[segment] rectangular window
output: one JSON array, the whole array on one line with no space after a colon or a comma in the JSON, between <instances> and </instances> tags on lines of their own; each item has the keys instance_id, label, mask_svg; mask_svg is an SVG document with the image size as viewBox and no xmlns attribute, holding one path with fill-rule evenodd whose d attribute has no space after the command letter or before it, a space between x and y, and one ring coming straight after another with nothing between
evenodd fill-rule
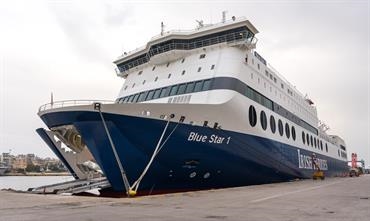
<instances>
[{"instance_id":1,"label":"rectangular window","mask_svg":"<svg viewBox=\"0 0 370 221\"><path fill-rule=\"evenodd\" d=\"M156 89L154 95L153 99L155 99L159 98L161 90L162 89Z\"/></svg>"},{"instance_id":2,"label":"rectangular window","mask_svg":"<svg viewBox=\"0 0 370 221\"><path fill-rule=\"evenodd\" d=\"M171 87L170 96L172 96L177 94L178 86L179 85L176 85Z\"/></svg>"},{"instance_id":3,"label":"rectangular window","mask_svg":"<svg viewBox=\"0 0 370 221\"><path fill-rule=\"evenodd\" d=\"M131 95L129 98L129 102L132 103L133 101L134 95Z\"/></svg>"},{"instance_id":4,"label":"rectangular window","mask_svg":"<svg viewBox=\"0 0 370 221\"><path fill-rule=\"evenodd\" d=\"M150 90L146 99L147 100L151 100L152 99L154 94L154 90L151 90L151 92Z\"/></svg>"},{"instance_id":5,"label":"rectangular window","mask_svg":"<svg viewBox=\"0 0 370 221\"><path fill-rule=\"evenodd\" d=\"M194 82L190 82L192 83L188 83L186 89L186 93L192 93L194 88Z\"/></svg>"},{"instance_id":6,"label":"rectangular window","mask_svg":"<svg viewBox=\"0 0 370 221\"><path fill-rule=\"evenodd\" d=\"M199 58L200 59L201 59L205 58L206 54L201 54Z\"/></svg>"},{"instance_id":7,"label":"rectangular window","mask_svg":"<svg viewBox=\"0 0 370 221\"><path fill-rule=\"evenodd\" d=\"M139 95L140 94L136 94L134 97L133 101L132 102L136 103L138 99Z\"/></svg>"},{"instance_id":8,"label":"rectangular window","mask_svg":"<svg viewBox=\"0 0 370 221\"><path fill-rule=\"evenodd\" d=\"M201 67L198 67L197 73L198 72L202 71L201 70Z\"/></svg>"},{"instance_id":9,"label":"rectangular window","mask_svg":"<svg viewBox=\"0 0 370 221\"><path fill-rule=\"evenodd\" d=\"M161 98L166 96L167 88L165 87L166 88L162 88L160 95L160 99Z\"/></svg>"},{"instance_id":10,"label":"rectangular window","mask_svg":"<svg viewBox=\"0 0 370 221\"><path fill-rule=\"evenodd\" d=\"M211 67L211 70L214 70L215 66L214 63Z\"/></svg>"},{"instance_id":11,"label":"rectangular window","mask_svg":"<svg viewBox=\"0 0 370 221\"><path fill-rule=\"evenodd\" d=\"M184 94L186 89L186 84L180 84L177 94Z\"/></svg>"},{"instance_id":12,"label":"rectangular window","mask_svg":"<svg viewBox=\"0 0 370 221\"><path fill-rule=\"evenodd\" d=\"M206 91L210 90L211 82L210 78L209 80L205 80L203 86L202 90L205 91Z\"/></svg>"},{"instance_id":13,"label":"rectangular window","mask_svg":"<svg viewBox=\"0 0 370 221\"><path fill-rule=\"evenodd\" d=\"M145 100L145 99L148 93L148 91L144 92L142 92L139 97L138 102L146 101Z\"/></svg>"},{"instance_id":14,"label":"rectangular window","mask_svg":"<svg viewBox=\"0 0 370 221\"><path fill-rule=\"evenodd\" d=\"M202 81L197 81L195 84L194 92L198 92L201 91L203 83Z\"/></svg>"}]
</instances>

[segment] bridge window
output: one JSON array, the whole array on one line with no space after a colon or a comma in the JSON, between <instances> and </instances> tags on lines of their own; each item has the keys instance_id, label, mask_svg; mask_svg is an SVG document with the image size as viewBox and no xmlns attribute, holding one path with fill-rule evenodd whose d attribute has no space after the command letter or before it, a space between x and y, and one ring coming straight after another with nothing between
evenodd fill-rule
<instances>
[{"instance_id":1,"label":"bridge window","mask_svg":"<svg viewBox=\"0 0 370 221\"><path fill-rule=\"evenodd\" d=\"M254 106L251 105L249 108L249 122L252 127L254 127L255 126L257 122L257 118L256 111L254 107Z\"/></svg>"}]
</instances>

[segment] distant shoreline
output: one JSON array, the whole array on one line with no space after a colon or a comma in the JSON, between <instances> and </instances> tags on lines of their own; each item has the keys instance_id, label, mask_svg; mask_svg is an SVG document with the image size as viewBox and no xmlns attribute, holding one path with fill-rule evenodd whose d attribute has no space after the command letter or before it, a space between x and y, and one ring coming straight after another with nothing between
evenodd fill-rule
<instances>
[{"instance_id":1,"label":"distant shoreline","mask_svg":"<svg viewBox=\"0 0 370 221\"><path fill-rule=\"evenodd\" d=\"M52 173L54 172L48 173L40 173L33 172L29 173L8 173L1 175L4 176L71 176L71 174L67 172L58 172Z\"/></svg>"}]
</instances>

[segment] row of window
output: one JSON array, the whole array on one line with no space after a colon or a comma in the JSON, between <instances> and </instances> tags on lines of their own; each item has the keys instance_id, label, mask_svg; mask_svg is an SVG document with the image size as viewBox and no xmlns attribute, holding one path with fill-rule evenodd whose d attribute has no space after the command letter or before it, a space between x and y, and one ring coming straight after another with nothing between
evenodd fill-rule
<instances>
[{"instance_id":1,"label":"row of window","mask_svg":"<svg viewBox=\"0 0 370 221\"><path fill-rule=\"evenodd\" d=\"M228 90L232 90L237 92L245 96L269 109L273 111L283 117L306 129L315 134L318 134L317 129L312 126L304 121L294 114L290 112L278 104L272 101L263 95L247 85L243 82L237 79L228 77L220 77L216 78L208 79L201 91L208 90L224 89ZM194 90L192 85L196 82L188 82L180 84L157 89L153 89L150 95L154 92L153 96L149 96L147 91L132 95L121 98L117 101L120 103L136 102L140 102L164 97L187 93L198 92L201 83L198 82L198 86ZM177 94L168 93L169 89L177 85L179 88ZM183 91L185 87L185 92Z\"/></svg>"},{"instance_id":2,"label":"row of window","mask_svg":"<svg viewBox=\"0 0 370 221\"><path fill-rule=\"evenodd\" d=\"M296 139L296 133L294 125L290 127L288 123L285 123L285 127L283 125L283 123L280 118L278 121L278 131L280 136L284 136L284 129L285 129L285 134L288 139L290 138L290 135L295 142ZM317 148L323 151L323 144L322 140L317 139L311 135L307 134L306 134L302 130L302 140L303 144L307 144L309 146ZM252 104L249 108L249 122L252 127L255 127L257 123L257 113L255 108ZM265 130L267 129L267 118L266 113L262 110L260 113L260 121L262 129ZM270 128L272 133L275 134L276 130L276 123L275 119L273 115L271 115L270 118ZM328 146L326 142L325 144L325 149L327 153L328 151ZM339 152L338 150L338 155L341 156Z\"/></svg>"},{"instance_id":3,"label":"row of window","mask_svg":"<svg viewBox=\"0 0 370 221\"><path fill-rule=\"evenodd\" d=\"M288 123L285 123L285 128L281 119L279 119L278 122L278 131L281 137L282 136L284 135L284 128L285 130L285 134L288 139L291 137L295 142L296 138L296 133L294 125L290 127ZM252 104L249 108L249 122L252 127L255 127L257 123L257 114L254 106ZM260 121L262 129L265 130L267 129L267 118L266 113L262 110L260 113ZM270 128L272 133L275 134L276 130L276 123L275 119L273 115L271 115L270 118Z\"/></svg>"},{"instance_id":4,"label":"row of window","mask_svg":"<svg viewBox=\"0 0 370 221\"><path fill-rule=\"evenodd\" d=\"M307 145L318 149L323 151L323 144L322 140L318 140L320 139L312 136L313 135L305 134L302 130L302 140L303 144L306 144L307 142ZM327 153L328 151L328 146L326 142L325 144L325 149Z\"/></svg>"},{"instance_id":5,"label":"row of window","mask_svg":"<svg viewBox=\"0 0 370 221\"><path fill-rule=\"evenodd\" d=\"M150 90L124 97L119 99L117 103L129 103L142 102L146 101L165 97L178 95L198 92L202 91L206 91L210 90L211 84L211 80L213 79L207 79L205 80L195 81L186 83L178 84L161 88Z\"/></svg>"}]
</instances>

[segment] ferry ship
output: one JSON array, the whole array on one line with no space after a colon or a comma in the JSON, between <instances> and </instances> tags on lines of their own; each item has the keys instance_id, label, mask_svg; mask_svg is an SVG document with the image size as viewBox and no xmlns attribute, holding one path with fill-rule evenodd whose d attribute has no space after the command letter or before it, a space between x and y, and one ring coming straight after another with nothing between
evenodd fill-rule
<instances>
[{"instance_id":1,"label":"ferry ship","mask_svg":"<svg viewBox=\"0 0 370 221\"><path fill-rule=\"evenodd\" d=\"M312 178L313 173L319 168L327 176L339 176L347 171L347 155L345 141L338 136L327 134L327 128L318 118L316 108L312 100L304 96L270 65L256 50L258 29L246 18L234 18L226 20L224 16L220 23L209 25L199 22L195 30L183 31L161 31L160 35L154 37L143 47L122 55L114 61L118 77L123 78L124 82L116 101L80 101L76 100L53 102L40 106L38 114L49 129L39 128L37 131L47 144L64 163L76 179L82 179L98 173L106 177L114 191L129 194L180 191L232 187L286 181L299 178ZM92 169L91 163L100 169Z\"/></svg>"}]
</instances>

